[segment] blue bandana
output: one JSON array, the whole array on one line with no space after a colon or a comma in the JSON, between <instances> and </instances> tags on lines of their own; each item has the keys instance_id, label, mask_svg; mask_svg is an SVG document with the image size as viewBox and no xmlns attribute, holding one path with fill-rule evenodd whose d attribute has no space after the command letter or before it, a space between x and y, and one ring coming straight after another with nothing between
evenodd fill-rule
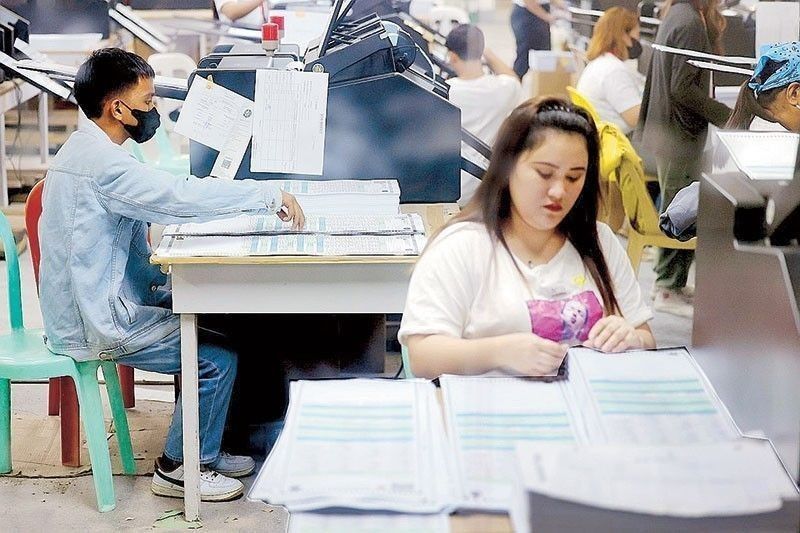
<instances>
[{"instance_id":1,"label":"blue bandana","mask_svg":"<svg viewBox=\"0 0 800 533\"><path fill-rule=\"evenodd\" d=\"M786 86L793 82L800 82L800 42L796 41L771 45L764 50L760 58L748 85L754 92L756 96L767 90ZM783 65L765 79L763 75L765 68L772 61Z\"/></svg>"}]
</instances>

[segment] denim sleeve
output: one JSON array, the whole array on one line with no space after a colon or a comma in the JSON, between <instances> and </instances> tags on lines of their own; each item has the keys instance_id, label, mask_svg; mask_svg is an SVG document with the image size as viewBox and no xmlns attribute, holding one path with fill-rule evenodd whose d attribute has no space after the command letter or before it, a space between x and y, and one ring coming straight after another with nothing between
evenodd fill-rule
<instances>
[{"instance_id":1,"label":"denim sleeve","mask_svg":"<svg viewBox=\"0 0 800 533\"><path fill-rule=\"evenodd\" d=\"M94 192L101 204L110 212L133 219L165 225L184 222L188 219L199 221L234 216L243 212L266 209L270 213L276 213L281 207L282 199L281 190L269 182L252 180L226 180L210 177L201 179L193 176L178 176L153 168L129 157L110 164L105 173L93 181Z\"/></svg>"}]
</instances>

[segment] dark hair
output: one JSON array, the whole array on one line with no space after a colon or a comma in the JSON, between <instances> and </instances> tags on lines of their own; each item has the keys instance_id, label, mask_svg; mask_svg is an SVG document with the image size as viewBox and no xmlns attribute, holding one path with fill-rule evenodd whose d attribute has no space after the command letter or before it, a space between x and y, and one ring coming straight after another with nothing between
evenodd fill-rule
<instances>
[{"instance_id":1,"label":"dark hair","mask_svg":"<svg viewBox=\"0 0 800 533\"><path fill-rule=\"evenodd\" d=\"M510 255L510 250L503 232L504 227L511 217L510 177L522 153L535 148L542 143L548 131L562 132L578 135L585 140L588 153L588 163L584 185L575 204L558 226L556 230L563 234L576 249L598 288L608 315L620 310L614 291L613 282L599 240L597 230L597 220L599 197L599 138L596 126L590 115L562 98L543 97L528 100L515 108L501 126L493 148L488 168L474 196L461 213L449 221L444 227L463 221L474 221L483 223L491 235L499 241Z\"/></svg>"},{"instance_id":2,"label":"dark hair","mask_svg":"<svg viewBox=\"0 0 800 533\"><path fill-rule=\"evenodd\" d=\"M445 44L446 48L456 54L460 58L465 61L480 60L483 55L485 44L483 32L476 26L469 24L461 24L452 29L448 35Z\"/></svg>"},{"instance_id":3,"label":"dark hair","mask_svg":"<svg viewBox=\"0 0 800 533\"><path fill-rule=\"evenodd\" d=\"M102 114L103 106L107 100L136 85L141 78L154 78L155 74L153 69L144 59L137 55L118 48L106 48L97 50L80 66L76 75L74 87L75 97L80 107L88 118L99 118Z\"/></svg>"},{"instance_id":4,"label":"dark hair","mask_svg":"<svg viewBox=\"0 0 800 533\"><path fill-rule=\"evenodd\" d=\"M749 80L741 86L735 106L731 115L726 124L727 129L748 129L756 116L770 122L774 121L767 109L775 100L780 93L785 87L777 87L761 92L756 96L752 88L748 86ZM787 62L769 60L759 74L759 81L764 82Z\"/></svg>"}]
</instances>

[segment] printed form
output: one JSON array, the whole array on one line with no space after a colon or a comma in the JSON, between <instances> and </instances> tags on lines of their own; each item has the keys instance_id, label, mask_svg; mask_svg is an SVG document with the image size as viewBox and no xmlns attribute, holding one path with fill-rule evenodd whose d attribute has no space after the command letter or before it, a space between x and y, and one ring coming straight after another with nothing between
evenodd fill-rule
<instances>
[{"instance_id":1,"label":"printed form","mask_svg":"<svg viewBox=\"0 0 800 533\"><path fill-rule=\"evenodd\" d=\"M267 172L321 175L323 170L324 148L327 106L328 73L268 70L256 70L255 107L253 130L253 145L250 167L251 172Z\"/></svg>"},{"instance_id":2,"label":"printed form","mask_svg":"<svg viewBox=\"0 0 800 533\"><path fill-rule=\"evenodd\" d=\"M197 76L190 88L175 127L176 132L219 152L210 175L221 178L233 179L241 164L252 134L253 122L253 102L246 98L209 80Z\"/></svg>"}]
</instances>

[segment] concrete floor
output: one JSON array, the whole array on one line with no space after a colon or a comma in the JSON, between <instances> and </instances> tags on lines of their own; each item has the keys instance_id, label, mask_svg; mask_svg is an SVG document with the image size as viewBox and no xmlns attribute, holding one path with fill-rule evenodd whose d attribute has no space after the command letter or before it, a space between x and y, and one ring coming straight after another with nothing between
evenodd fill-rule
<instances>
[{"instance_id":1,"label":"concrete floor","mask_svg":"<svg viewBox=\"0 0 800 533\"><path fill-rule=\"evenodd\" d=\"M94 491L90 475L76 478L40 479L0 478L0 531L75 531L148 530L168 526L167 522L156 522L165 512L182 509L182 501L154 496L149 489L150 477L115 477L117 509L104 515L96 511ZM202 508L203 529L213 531L260 531L281 532L286 530L288 515L282 508L241 500L222 504L204 504ZM485 31L488 45L509 63L513 60L513 39L508 24L509 0L499 0L497 11L481 15L479 24ZM688 345L691 337L691 320L657 313L651 324L660 346ZM46 384L17 384L12 386L15 411L46 413ZM27 327L41 327L41 316L38 305L29 254L25 252L21 258L25 317ZM644 292L648 294L654 278L651 264L643 263L639 277ZM6 273L4 263L0 269L0 302L6 302ZM0 333L8 329L6 305L0 306ZM386 370L393 371L397 366L397 356L389 356ZM169 394L172 386L163 384L161 394ZM152 375L137 374L137 379L151 379ZM181 530L181 523L174 523L174 527Z\"/></svg>"}]
</instances>

